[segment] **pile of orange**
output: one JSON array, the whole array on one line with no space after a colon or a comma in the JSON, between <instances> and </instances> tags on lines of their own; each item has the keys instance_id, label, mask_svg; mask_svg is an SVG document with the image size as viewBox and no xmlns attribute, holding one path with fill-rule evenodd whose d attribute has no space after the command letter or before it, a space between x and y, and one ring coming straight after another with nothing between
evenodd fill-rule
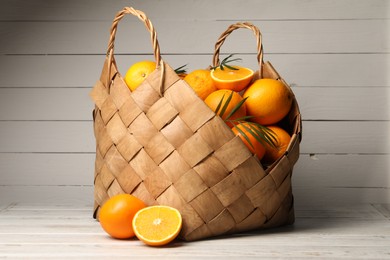
<instances>
[{"instance_id":1,"label":"pile of orange","mask_svg":"<svg viewBox=\"0 0 390 260\"><path fill-rule=\"evenodd\" d=\"M230 55L222 61L220 65L209 70L203 69L194 70L189 73L184 69L185 65L175 70L179 76L185 81L204 102L224 120L228 126L232 128L233 132L242 139L252 153L256 154L263 163L270 164L277 160L284 153L286 148L290 141L290 135L277 124L286 117L292 105L293 95L290 89L282 81L268 78L254 80L254 72L252 69L240 66L233 66L226 64L239 59L228 60L233 55ZM134 91L156 67L155 61L142 61L134 64L130 67L125 76L125 81L131 91Z\"/></svg>"},{"instance_id":2,"label":"pile of orange","mask_svg":"<svg viewBox=\"0 0 390 260\"><path fill-rule=\"evenodd\" d=\"M178 236L182 226L182 220L180 212L176 209L168 206L151 206L147 207L144 202L132 195L128 194L118 194L107 200L100 209L99 217L99 221L103 230L107 232L111 237L118 239L128 239L135 236L144 243L151 246L160 246L168 244Z\"/></svg>"},{"instance_id":3,"label":"pile of orange","mask_svg":"<svg viewBox=\"0 0 390 260\"><path fill-rule=\"evenodd\" d=\"M223 119L236 135L240 137L249 150L259 158L265 164L271 164L283 155L290 141L290 135L282 128L277 124L289 113L292 103L293 95L289 88L282 81L268 78L253 80L254 72L252 69L240 66L232 66L223 63L226 59L222 63L222 64L210 70L195 70L189 73L184 79L194 90L205 103Z\"/></svg>"}]
</instances>

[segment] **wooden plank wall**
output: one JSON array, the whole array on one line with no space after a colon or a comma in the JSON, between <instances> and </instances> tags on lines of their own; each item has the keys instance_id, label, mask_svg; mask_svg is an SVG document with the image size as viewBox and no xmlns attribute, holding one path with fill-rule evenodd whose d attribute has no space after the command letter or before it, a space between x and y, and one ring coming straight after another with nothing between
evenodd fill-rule
<instances>
[{"instance_id":1,"label":"wooden plank wall","mask_svg":"<svg viewBox=\"0 0 390 260\"><path fill-rule=\"evenodd\" d=\"M214 43L227 26L238 21L250 21L259 27L263 35L265 60L270 60L287 82L291 84L300 105L303 116L303 138L300 158L294 170L293 183L297 206L314 206L319 204L390 203L390 148L389 133L390 65L389 0L307 0L274 1L270 0L223 1L195 0L106 1L78 0L49 1L41 0L0 0L0 202L91 204L92 200L95 140L93 136L91 112L93 105L87 94L98 78L103 62L109 35L108 31L114 16L123 6L132 6L147 13L156 28L163 57L173 68L188 63L190 70L206 67L211 64ZM134 17L126 17L119 26L115 52L120 70L124 73L133 62L146 58L152 59L149 35L144 26ZM242 30L230 34L221 50L223 54L238 53L246 65L256 69L255 40L250 31Z\"/></svg>"}]
</instances>

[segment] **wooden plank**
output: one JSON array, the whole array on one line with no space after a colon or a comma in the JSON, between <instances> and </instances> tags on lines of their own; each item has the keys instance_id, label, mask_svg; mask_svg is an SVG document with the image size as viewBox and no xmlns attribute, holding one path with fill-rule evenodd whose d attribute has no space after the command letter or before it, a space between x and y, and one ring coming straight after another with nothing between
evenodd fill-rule
<instances>
[{"instance_id":1,"label":"wooden plank","mask_svg":"<svg viewBox=\"0 0 390 260\"><path fill-rule=\"evenodd\" d=\"M23 241L22 237L27 234L35 234L36 238L36 242L40 241L39 237L46 237L56 233L61 234L65 237L74 237L77 242L77 236L81 234L96 236L97 241L100 237L106 238L98 222L93 219L93 207L91 207L88 212L82 215L77 214L77 217L58 217L48 214L45 218L41 217L34 217L34 215L27 215L23 217L15 218L0 218L0 245L6 243L6 235L2 236L1 233L5 233L5 234L13 232L19 237L19 242ZM74 216L78 213L72 211ZM65 239L62 243L68 243ZM19 224L24 222L24 225ZM6 225L7 221L9 225Z\"/></svg>"},{"instance_id":2,"label":"wooden plank","mask_svg":"<svg viewBox=\"0 0 390 260\"><path fill-rule=\"evenodd\" d=\"M0 153L46 153L50 152L59 153L90 153L95 151L95 142L92 121L0 121ZM364 154L372 153L375 154L386 154L390 153L389 137L390 121L385 121L304 121L303 126L303 139L301 145L301 153L315 154L320 153L328 154L337 153Z\"/></svg>"},{"instance_id":3,"label":"wooden plank","mask_svg":"<svg viewBox=\"0 0 390 260\"><path fill-rule=\"evenodd\" d=\"M66 153L64 154L48 153L43 154L39 153L16 153L4 154L0 154L0 172L4 174L0 174L0 181L1 185L49 185L53 186L68 185L92 185L94 180L94 170L95 154L72 154Z\"/></svg>"},{"instance_id":4,"label":"wooden plank","mask_svg":"<svg viewBox=\"0 0 390 260\"><path fill-rule=\"evenodd\" d=\"M312 155L306 154L301 154L297 163L294 168L293 175L293 179L294 185L303 187L307 185L318 187L342 187L346 188L353 187L360 187L375 188L390 187L390 179L387 173L390 171L390 155L376 155L364 154L360 155L346 154L341 155L325 154Z\"/></svg>"},{"instance_id":5,"label":"wooden plank","mask_svg":"<svg viewBox=\"0 0 390 260\"><path fill-rule=\"evenodd\" d=\"M292 88L298 101L299 106L304 120L390 120L390 88L378 87L371 86L363 87L306 87L292 86Z\"/></svg>"},{"instance_id":6,"label":"wooden plank","mask_svg":"<svg viewBox=\"0 0 390 260\"><path fill-rule=\"evenodd\" d=\"M297 208L313 207L317 207L321 206L325 207L330 206L334 206L347 207L348 205L352 205L368 203L379 204L388 204L390 201L390 188L385 188L375 187L371 188L357 187L323 187L313 186L307 181L304 186L295 186L293 178L293 186L294 202Z\"/></svg>"},{"instance_id":7,"label":"wooden plank","mask_svg":"<svg viewBox=\"0 0 390 260\"><path fill-rule=\"evenodd\" d=\"M0 88L0 120L92 120L92 110L95 108L93 102L89 96L90 88Z\"/></svg>"},{"instance_id":8,"label":"wooden plank","mask_svg":"<svg viewBox=\"0 0 390 260\"><path fill-rule=\"evenodd\" d=\"M308 121L303 123L303 139L301 152L306 153L327 153L325 154L334 153L365 154L365 153L388 154L390 153L390 140L389 138L390 122L386 121L361 122L357 121L336 121L322 122Z\"/></svg>"},{"instance_id":9,"label":"wooden plank","mask_svg":"<svg viewBox=\"0 0 390 260\"><path fill-rule=\"evenodd\" d=\"M203 258L208 257L220 258L225 257L235 257L271 259L277 258L282 259L314 259L312 258L335 259L339 258L350 259L387 259L389 252L388 247L371 245L363 246L345 246L341 245L337 246L324 246L320 244L307 248L301 244L297 246L282 246L278 245L264 246L256 242L250 243L243 241L241 246L234 244L227 248L226 243L215 243L207 241L210 245L195 243L173 243L170 247L157 250L146 246L139 241L133 241L132 246L125 242L117 242L113 245L102 246L93 244L40 244L30 244L18 246L16 252L13 246L7 246L1 245L2 254L7 258L14 257L18 259L35 258L50 258L54 259L65 258L82 258L105 259L113 257L135 257L149 259L155 259L161 257L161 254L170 259L196 258L199 256ZM174 251L171 247L175 247ZM215 248L210 247L211 245Z\"/></svg>"},{"instance_id":10,"label":"wooden plank","mask_svg":"<svg viewBox=\"0 0 390 260\"><path fill-rule=\"evenodd\" d=\"M4 121L0 123L0 152L11 152L15 153L24 152L34 152L75 153L95 152L95 141L93 133L93 126L91 121L86 122L82 121L75 122L71 121L67 122L59 121Z\"/></svg>"},{"instance_id":11,"label":"wooden plank","mask_svg":"<svg viewBox=\"0 0 390 260\"><path fill-rule=\"evenodd\" d=\"M275 246L279 243L287 246L296 247L301 244L306 244L308 247L321 245L328 247L338 247L340 242L336 238L344 242L344 246L367 246L384 247L389 244L390 236L369 234L364 240L359 233L347 236L340 234L335 234L319 236L315 236L309 232L305 233L306 237L302 234L287 234L284 236L280 234L276 234L271 231L263 235L270 235L269 239L260 239L263 234L259 232L249 234L245 233L239 238L234 236L225 240L235 240L238 244L243 244L257 238L262 240L260 245L267 246ZM130 248L132 247L137 250L142 244L135 239L121 242L108 238L107 235L97 228L95 233L74 233L69 234L65 233L53 234L40 233L34 234L33 232L29 233L7 233L2 236L0 232L0 246L5 244L17 246L18 245L39 244L44 245L66 244L83 246L93 244L97 246L116 246L120 243L127 243ZM379 224L386 224L386 222L375 222L379 227ZM218 238L209 242L212 243L217 243ZM307 236L314 236L308 242ZM177 241L172 245L181 243ZM191 245L186 244L186 247L191 247ZM378 226L376 230L380 231ZM220 241L225 239L219 238ZM337 223L341 227L341 223ZM194 242L199 244L200 242Z\"/></svg>"},{"instance_id":12,"label":"wooden plank","mask_svg":"<svg viewBox=\"0 0 390 260\"><path fill-rule=\"evenodd\" d=\"M294 226L286 226L275 229L255 231L189 243L176 240L168 247L163 247L158 250L145 246L139 240L115 240L106 235L97 222L92 219L87 207L74 210L72 206L67 212L66 207L54 210L52 205L44 206L40 205L38 210L33 207L28 209L16 205L5 211L0 212L0 247L3 256L24 258L39 257L51 257L55 258L70 257L96 257L129 256L156 257L162 254L169 257L218 256L244 256L294 258L309 258L321 256L335 258L341 257L355 259L362 255L366 258L386 258L389 252L390 230L388 226L389 220L380 215L371 205L350 205L343 207L332 206L301 210L297 210L297 218Z\"/></svg>"},{"instance_id":13,"label":"wooden plank","mask_svg":"<svg viewBox=\"0 0 390 260\"><path fill-rule=\"evenodd\" d=\"M383 44L389 41L388 20L304 20L288 21L252 21L262 31L264 49L268 53L390 53L390 44ZM83 21L43 22L0 22L0 50L0 54L105 54L111 23L107 21L101 22L97 21L89 22ZM159 21L154 24L157 31L162 52L168 54L182 54L209 53L214 50L214 45L221 33L227 29L232 21L183 21L175 24L175 30L172 30L172 21ZM149 53L152 49L149 35L144 25L135 18L123 20L118 28L115 50L117 54L136 53L136 54ZM246 53L256 51L255 38L252 32L248 30L237 30L227 38L222 48L222 52L233 53Z\"/></svg>"},{"instance_id":14,"label":"wooden plank","mask_svg":"<svg viewBox=\"0 0 390 260\"><path fill-rule=\"evenodd\" d=\"M369 86L367 87L302 87L293 85L292 88L299 103L300 109L304 120L390 120L390 109L389 105L390 95L390 88ZM89 96L90 88L0 88L0 120L92 120L93 103ZM364 103L360 100L364 96Z\"/></svg>"},{"instance_id":15,"label":"wooden plank","mask_svg":"<svg viewBox=\"0 0 390 260\"><path fill-rule=\"evenodd\" d=\"M383 204L373 204L373 208L374 207L385 217L389 219L390 219L390 204L386 204L382 203Z\"/></svg>"},{"instance_id":16,"label":"wooden plank","mask_svg":"<svg viewBox=\"0 0 390 260\"><path fill-rule=\"evenodd\" d=\"M222 4L218 2L205 0L199 0L181 1L179 5L176 0L152 1L135 0L130 3L124 0L113 0L109 2L102 0L97 1L93 0L80 1L74 0L63 1L27 0L1 0L0 17L4 20L58 20L112 20L115 14L125 6L131 5L136 8L142 10L153 20L161 19L170 20L212 20L216 19L229 20L263 19L268 20L288 19L289 20L312 19L378 19L389 18L388 7L389 3L385 0L373 0L369 1L359 0L346 0L342 1L322 0L315 0L307 1L293 0L286 2L288 3L269 0L247 0L244 5L240 2L232 0L225 0ZM179 7L181 11L176 11ZM93 11L90 10L93 5Z\"/></svg>"},{"instance_id":17,"label":"wooden plank","mask_svg":"<svg viewBox=\"0 0 390 260\"><path fill-rule=\"evenodd\" d=\"M0 204L9 204L13 203L20 204L18 203L33 205L37 204L41 205L45 204L50 205L61 204L73 206L78 205L91 205L91 215L92 217L93 205L93 186L81 185L59 185L49 186L45 185L31 186L26 185L22 186L0 186Z\"/></svg>"},{"instance_id":18,"label":"wooden plank","mask_svg":"<svg viewBox=\"0 0 390 260\"><path fill-rule=\"evenodd\" d=\"M265 54L264 59L270 61L287 82L300 86L316 87L321 86L339 86L343 87L350 86L358 86L365 87L370 86L383 87L390 87L390 77L386 68L390 67L390 54L279 54ZM0 67L4 68L0 73L0 87L92 87L99 78L105 57L101 55L37 55L20 56L3 56L0 60ZM211 64L212 54L204 55L163 55L164 60L174 68L187 64L189 71L200 68L205 68ZM145 59L154 59L149 55L117 55L116 59L120 71L123 75L132 63ZM258 65L254 54L250 55L240 55L243 59L245 66L256 69Z\"/></svg>"},{"instance_id":19,"label":"wooden plank","mask_svg":"<svg viewBox=\"0 0 390 260\"><path fill-rule=\"evenodd\" d=\"M345 154L341 155L325 154L312 155L306 154L301 154L293 172L293 182L295 186L304 186L309 185L313 187L339 187L349 188L353 187L372 188L383 188L390 187L390 181L389 177L386 173L390 170L390 155L372 155L368 154L358 155L353 155ZM39 185L55 186L66 185L92 185L93 181L95 154L84 154L22 153L4 153L0 155L0 172L5 173L0 176L0 181L1 185L14 186Z\"/></svg>"},{"instance_id":20,"label":"wooden plank","mask_svg":"<svg viewBox=\"0 0 390 260\"><path fill-rule=\"evenodd\" d=\"M57 211L57 210L61 211L65 210L72 211L77 211L82 212L89 211L92 205L90 202L84 205L80 204L75 205L63 203L63 202L60 203L46 204L35 202L37 203L11 203L7 205L8 204L0 204L2 208L1 212L10 211L25 211L29 210L34 211Z\"/></svg>"},{"instance_id":21,"label":"wooden plank","mask_svg":"<svg viewBox=\"0 0 390 260\"><path fill-rule=\"evenodd\" d=\"M27 209L22 207L23 208L15 207L9 208L1 212L0 217L1 222L11 221L14 220L13 224L17 224L18 220L22 226L23 219L30 219L39 221L40 220L48 218L56 221L66 219L76 222L82 222L86 224L90 224L91 211L91 207L77 208L70 208L69 206L61 208L53 209L50 205L45 207L43 206L37 209L32 207ZM19 231L23 234L23 229Z\"/></svg>"},{"instance_id":22,"label":"wooden plank","mask_svg":"<svg viewBox=\"0 0 390 260\"><path fill-rule=\"evenodd\" d=\"M319 205L316 207L307 207L303 208L295 207L295 214L298 219L311 219L316 218L340 220L348 220L348 219L356 221L375 220L386 220L386 217L377 209L375 205L367 204L354 204L347 206L341 206L329 205L325 206ZM377 205L382 205L381 203Z\"/></svg>"}]
</instances>

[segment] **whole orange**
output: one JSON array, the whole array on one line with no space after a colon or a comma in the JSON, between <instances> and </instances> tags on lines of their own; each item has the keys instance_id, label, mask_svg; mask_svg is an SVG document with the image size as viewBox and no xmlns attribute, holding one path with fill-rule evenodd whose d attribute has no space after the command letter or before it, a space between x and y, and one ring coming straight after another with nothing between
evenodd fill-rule
<instances>
[{"instance_id":1,"label":"whole orange","mask_svg":"<svg viewBox=\"0 0 390 260\"><path fill-rule=\"evenodd\" d=\"M281 157L285 152L290 142L291 138L290 136L285 130L278 126L272 125L273 126L268 126L268 129L272 131L274 133L270 135L272 135L276 138L275 147L273 147L267 144L265 146L265 154L263 158L263 162L267 164L271 164L272 163Z\"/></svg>"},{"instance_id":2,"label":"whole orange","mask_svg":"<svg viewBox=\"0 0 390 260\"><path fill-rule=\"evenodd\" d=\"M234 126L232 129L235 135L239 136L243 142L252 153L256 154L260 161L262 159L266 151L264 145L258 141L256 137L257 133L259 130L257 125L253 123L249 122L245 122Z\"/></svg>"},{"instance_id":3,"label":"whole orange","mask_svg":"<svg viewBox=\"0 0 390 260\"><path fill-rule=\"evenodd\" d=\"M115 238L121 239L132 238L135 234L133 230L132 223L135 214L141 209L146 207L144 202L132 195L128 194L118 194L108 199L103 205L100 210L99 216L99 220L102 227L109 235Z\"/></svg>"},{"instance_id":4,"label":"whole orange","mask_svg":"<svg viewBox=\"0 0 390 260\"><path fill-rule=\"evenodd\" d=\"M156 63L153 61L141 61L132 65L127 71L124 79L127 85L131 91L134 91L146 78L146 77L156 69Z\"/></svg>"},{"instance_id":5,"label":"whole orange","mask_svg":"<svg viewBox=\"0 0 390 260\"><path fill-rule=\"evenodd\" d=\"M274 124L278 122L286 116L290 110L293 98L293 95L289 88L282 82L278 80L272 79L261 79L257 80L244 92L243 97L248 99L246 101L247 111L248 115L254 117L251 120L258 123L262 125L269 125Z\"/></svg>"},{"instance_id":6,"label":"whole orange","mask_svg":"<svg viewBox=\"0 0 390 260\"><path fill-rule=\"evenodd\" d=\"M199 97L203 100L212 92L217 90L211 77L210 72L209 70L199 69L200 70L195 70L191 72L184 77L184 81L186 81L190 87L194 90Z\"/></svg>"},{"instance_id":7,"label":"whole orange","mask_svg":"<svg viewBox=\"0 0 390 260\"><path fill-rule=\"evenodd\" d=\"M231 113L238 104L244 100L237 92L231 90L227 90L223 89L224 90L218 90L211 93L204 101L213 111L216 111L219 106L217 113L224 121L225 119L227 124L231 127L236 124L235 120L246 116L246 107L245 102L229 117ZM228 102L230 94L232 95L230 101ZM225 104L226 106L225 111L222 111Z\"/></svg>"}]
</instances>

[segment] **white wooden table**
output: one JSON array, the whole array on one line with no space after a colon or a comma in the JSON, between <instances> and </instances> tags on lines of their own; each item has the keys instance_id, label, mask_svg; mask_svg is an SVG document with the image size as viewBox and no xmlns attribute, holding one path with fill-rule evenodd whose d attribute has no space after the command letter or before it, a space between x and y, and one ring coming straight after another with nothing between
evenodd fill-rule
<instances>
[{"instance_id":1,"label":"white wooden table","mask_svg":"<svg viewBox=\"0 0 390 260\"><path fill-rule=\"evenodd\" d=\"M205 0L187 1L177 0L149 1L97 0L91 1L69 0L0 0L0 258L23 259L44 259L189 258L249 258L390 259L390 73L390 49L389 42L390 0L295 0L285 1L263 0ZM124 241L110 239L92 217L93 184L95 152L91 111L94 106L88 94L100 75L112 21L116 13L128 4L145 12L156 27L164 60L175 68L187 63L189 71L210 66L215 42L231 23L246 21L254 23L262 31L265 56L292 87L298 100L303 118L303 136L299 160L294 169L293 184L297 218L295 225L276 229L188 243L178 241L164 248L150 248L136 240ZM115 52L119 68L122 74L136 61L153 58L149 37L144 25L134 17L124 18L117 33ZM223 56L236 52L243 60L242 65L257 69L255 40L249 31L237 31L232 34L223 46Z\"/></svg>"},{"instance_id":2,"label":"white wooden table","mask_svg":"<svg viewBox=\"0 0 390 260\"><path fill-rule=\"evenodd\" d=\"M150 247L135 239L129 240L114 240L107 236L96 221L92 217L92 206L88 205L80 206L60 205L16 204L0 205L0 258L28 259L32 258L41 259L45 258L60 259L70 258L79 259L146 258L156 259L161 258L221 258L232 257L265 259L270 258L288 259L292 258L299 259L305 258L328 259L346 258L351 259L390 259L390 204L375 204L357 205L346 207L331 207L312 209L296 209L296 221L295 225L264 231L259 231L227 237L222 237L194 242L187 242L177 241L165 247L157 248Z\"/></svg>"}]
</instances>

